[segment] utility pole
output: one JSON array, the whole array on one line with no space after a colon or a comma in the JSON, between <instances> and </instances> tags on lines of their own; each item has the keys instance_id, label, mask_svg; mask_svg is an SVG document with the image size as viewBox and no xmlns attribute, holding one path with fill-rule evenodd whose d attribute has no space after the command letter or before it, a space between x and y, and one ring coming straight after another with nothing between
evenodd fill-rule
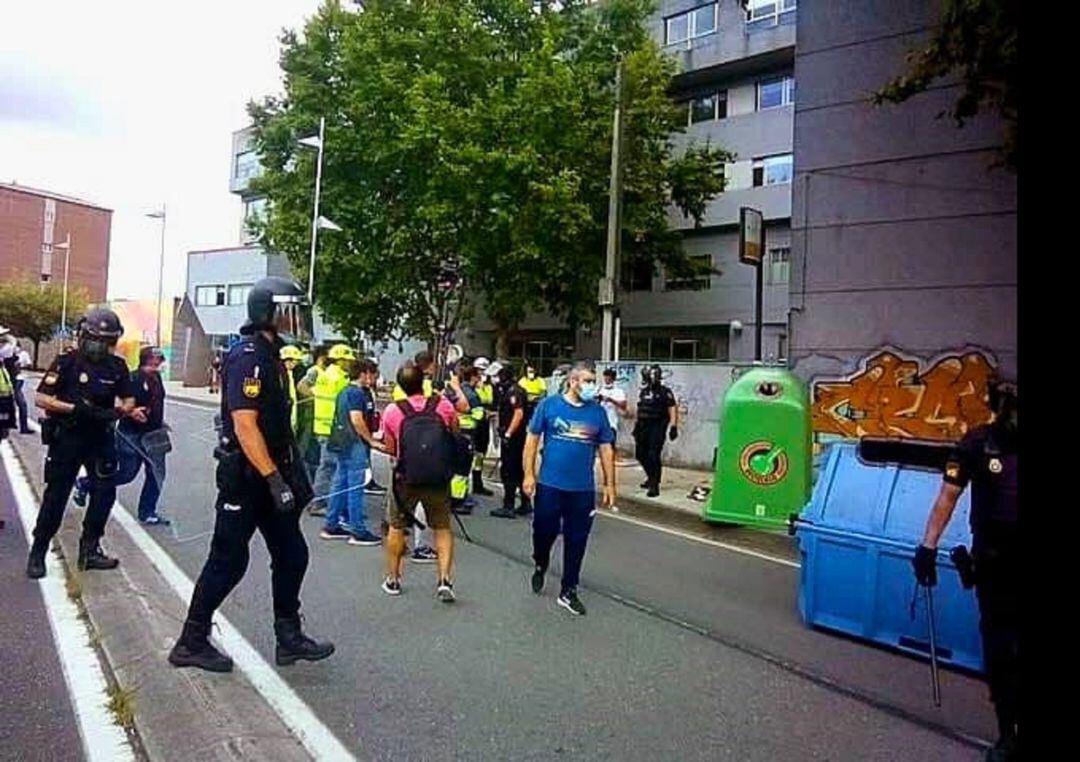
<instances>
[{"instance_id":1,"label":"utility pole","mask_svg":"<svg viewBox=\"0 0 1080 762\"><path fill-rule=\"evenodd\" d=\"M623 127L622 113L623 105L623 64L621 57L617 64L615 85L616 99L614 114L609 196L609 209L605 269L605 274L599 284L598 304L602 309L602 339L601 360L609 363L613 358L615 320L617 301L616 296L621 243L622 187L622 149Z\"/></svg>"}]
</instances>

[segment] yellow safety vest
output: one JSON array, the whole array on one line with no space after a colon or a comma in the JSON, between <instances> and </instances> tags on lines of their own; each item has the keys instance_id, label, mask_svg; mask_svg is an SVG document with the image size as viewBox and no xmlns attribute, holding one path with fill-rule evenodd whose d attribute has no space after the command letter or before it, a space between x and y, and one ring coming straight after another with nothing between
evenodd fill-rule
<instances>
[{"instance_id":1,"label":"yellow safety vest","mask_svg":"<svg viewBox=\"0 0 1080 762\"><path fill-rule=\"evenodd\" d=\"M546 386L543 380L538 377L530 381L526 376L519 380L519 385L526 393L528 402L535 402L545 395L546 391Z\"/></svg>"},{"instance_id":2,"label":"yellow safety vest","mask_svg":"<svg viewBox=\"0 0 1080 762\"><path fill-rule=\"evenodd\" d=\"M329 436L332 430L337 396L349 383L346 372L336 364L332 364L319 373L312 389L314 400L314 419L313 426L314 434L318 436Z\"/></svg>"},{"instance_id":3,"label":"yellow safety vest","mask_svg":"<svg viewBox=\"0 0 1080 762\"><path fill-rule=\"evenodd\" d=\"M399 385L396 383L392 391L392 401L396 402L406 400L407 396ZM427 378L424 378L423 383L423 393L424 397L430 397L434 392L433 385L431 379Z\"/></svg>"},{"instance_id":4,"label":"yellow safety vest","mask_svg":"<svg viewBox=\"0 0 1080 762\"><path fill-rule=\"evenodd\" d=\"M10 380L10 378L6 370L3 366L0 366L0 396L13 396L13 386Z\"/></svg>"},{"instance_id":5,"label":"yellow safety vest","mask_svg":"<svg viewBox=\"0 0 1080 762\"><path fill-rule=\"evenodd\" d=\"M298 400L295 380L292 372L286 369L286 373L288 377L289 392L291 403L291 412L290 414L291 426L295 434L297 432L298 424Z\"/></svg>"}]
</instances>

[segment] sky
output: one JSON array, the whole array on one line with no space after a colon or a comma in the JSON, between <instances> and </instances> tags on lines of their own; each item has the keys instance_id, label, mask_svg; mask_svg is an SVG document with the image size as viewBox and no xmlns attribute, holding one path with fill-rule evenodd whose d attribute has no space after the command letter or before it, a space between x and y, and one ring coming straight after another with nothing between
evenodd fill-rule
<instances>
[{"instance_id":1,"label":"sky","mask_svg":"<svg viewBox=\"0 0 1080 762\"><path fill-rule=\"evenodd\" d=\"M164 287L165 297L182 295L187 251L238 245L242 202L228 191L232 132L247 125L246 103L281 90L278 41L282 28L297 28L319 5L318 0L190 0L184 2L37 0L30 2L3 2L0 8L0 182L13 182L80 198L113 209L108 298L156 298L161 222L144 216L165 204L167 212Z\"/></svg>"}]
</instances>

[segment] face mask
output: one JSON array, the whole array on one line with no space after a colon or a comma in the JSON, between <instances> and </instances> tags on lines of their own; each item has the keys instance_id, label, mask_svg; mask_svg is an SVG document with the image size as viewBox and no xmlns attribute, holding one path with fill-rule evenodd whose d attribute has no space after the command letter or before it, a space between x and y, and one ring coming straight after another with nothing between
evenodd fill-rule
<instances>
[{"instance_id":1,"label":"face mask","mask_svg":"<svg viewBox=\"0 0 1080 762\"><path fill-rule=\"evenodd\" d=\"M527 373L527 378L530 380L534 380L536 376L536 375L535 371L531 370L530 369Z\"/></svg>"},{"instance_id":2,"label":"face mask","mask_svg":"<svg viewBox=\"0 0 1080 762\"><path fill-rule=\"evenodd\" d=\"M595 382L583 383L579 388L579 395L582 400L587 402L595 399L598 390Z\"/></svg>"}]
</instances>

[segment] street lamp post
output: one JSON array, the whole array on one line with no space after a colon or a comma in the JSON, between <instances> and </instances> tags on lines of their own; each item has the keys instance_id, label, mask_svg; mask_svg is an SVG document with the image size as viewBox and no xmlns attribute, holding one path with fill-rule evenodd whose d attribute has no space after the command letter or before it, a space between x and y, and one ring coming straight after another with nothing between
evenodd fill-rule
<instances>
[{"instance_id":1,"label":"street lamp post","mask_svg":"<svg viewBox=\"0 0 1080 762\"><path fill-rule=\"evenodd\" d=\"M163 272L165 245L166 211L164 202L161 209L147 214L146 216L155 219L161 219L161 240L159 258L159 268L158 287L156 307L156 323L155 344L160 346L161 342L161 318L163 291Z\"/></svg>"},{"instance_id":2,"label":"street lamp post","mask_svg":"<svg viewBox=\"0 0 1080 762\"><path fill-rule=\"evenodd\" d=\"M319 136L306 138L299 141L301 145L317 148L317 161L311 236L309 270L308 301L313 304L313 295L315 264L318 230L320 226L320 219L319 210L321 186L321 178L324 148L325 118L320 116L319 131Z\"/></svg>"},{"instance_id":3,"label":"street lamp post","mask_svg":"<svg viewBox=\"0 0 1080 762\"><path fill-rule=\"evenodd\" d=\"M68 293L69 272L71 241L70 231L68 232L63 243L54 245L54 249L63 249L65 252L65 258L64 277L62 295L62 305L61 328L62 334L66 336L67 297Z\"/></svg>"}]
</instances>

